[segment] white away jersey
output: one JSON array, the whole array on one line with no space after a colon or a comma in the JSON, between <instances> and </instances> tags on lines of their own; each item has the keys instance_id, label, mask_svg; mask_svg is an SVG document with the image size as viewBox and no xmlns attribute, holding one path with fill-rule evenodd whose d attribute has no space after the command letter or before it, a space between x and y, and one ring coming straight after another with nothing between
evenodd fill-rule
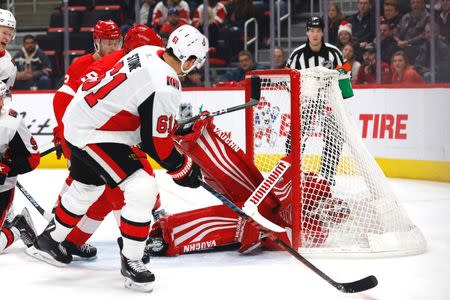
<instances>
[{"instance_id":1,"label":"white away jersey","mask_svg":"<svg viewBox=\"0 0 450 300\"><path fill-rule=\"evenodd\" d=\"M11 55L10 55L8 51L4 50L6 51L2 53L0 51L0 80L4 82L7 86L9 90L13 85L15 80L17 70L15 65L13 64Z\"/></svg>"},{"instance_id":2,"label":"white away jersey","mask_svg":"<svg viewBox=\"0 0 450 300\"><path fill-rule=\"evenodd\" d=\"M0 112L0 157L5 158L7 150L13 158L14 165L10 166L11 170L9 177L4 178L0 178L0 193L9 190L15 186L17 179L17 174L21 174L29 171L38 165L33 163L33 168L31 168L27 158L33 155L38 156L38 148L36 142L30 132L27 128L20 114L10 109L2 108Z\"/></svg>"},{"instance_id":3,"label":"white away jersey","mask_svg":"<svg viewBox=\"0 0 450 300\"><path fill-rule=\"evenodd\" d=\"M135 145L143 142L147 139L166 138L173 126L181 95L181 85L174 70L161 59L164 49L153 46L143 46L132 51L118 61L113 68L95 80L87 80L81 85L72 101L64 114L63 121L65 128L65 138L72 144L80 148L92 143L119 143L129 145ZM140 129L141 124L151 122L147 131Z\"/></svg>"}]
</instances>

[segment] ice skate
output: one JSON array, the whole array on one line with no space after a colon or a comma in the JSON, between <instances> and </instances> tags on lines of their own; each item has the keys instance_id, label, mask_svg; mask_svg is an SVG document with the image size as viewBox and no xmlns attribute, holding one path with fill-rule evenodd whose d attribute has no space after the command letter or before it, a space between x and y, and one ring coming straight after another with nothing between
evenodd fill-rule
<instances>
[{"instance_id":1,"label":"ice skate","mask_svg":"<svg viewBox=\"0 0 450 300\"><path fill-rule=\"evenodd\" d=\"M53 240L50 235L50 231L45 231L40 235L38 236L33 246L32 246L25 251L27 254L35 258L58 267L64 267L72 261L72 255L68 253L66 249L59 243Z\"/></svg>"},{"instance_id":2,"label":"ice skate","mask_svg":"<svg viewBox=\"0 0 450 300\"><path fill-rule=\"evenodd\" d=\"M84 244L80 246L68 241L64 241L60 244L66 249L68 253L74 256L73 260L84 260L88 261L97 259L96 253L97 255L97 248L87 243Z\"/></svg>"},{"instance_id":3,"label":"ice skate","mask_svg":"<svg viewBox=\"0 0 450 300\"><path fill-rule=\"evenodd\" d=\"M12 222L12 226L16 227L19 231L20 233L20 237L23 242L27 247L31 247L36 240L37 235L36 232L33 222L27 208L24 208L21 214L17 215Z\"/></svg>"},{"instance_id":4,"label":"ice skate","mask_svg":"<svg viewBox=\"0 0 450 300\"><path fill-rule=\"evenodd\" d=\"M131 260L127 258L122 254L123 242L122 238L118 238L118 242L120 250L121 260L121 273L125 278L124 286L127 288L143 292L151 292L153 289L153 283L155 280L155 275L148 270L142 260Z\"/></svg>"}]
</instances>

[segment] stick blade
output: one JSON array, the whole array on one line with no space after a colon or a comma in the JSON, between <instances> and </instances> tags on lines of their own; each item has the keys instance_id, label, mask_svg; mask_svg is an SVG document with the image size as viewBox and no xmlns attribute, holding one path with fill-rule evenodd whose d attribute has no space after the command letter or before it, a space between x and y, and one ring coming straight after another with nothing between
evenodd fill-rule
<instances>
[{"instance_id":1,"label":"stick blade","mask_svg":"<svg viewBox=\"0 0 450 300\"><path fill-rule=\"evenodd\" d=\"M261 78L258 76L252 75L250 81L251 88L250 91L250 101L255 102L255 106L260 100L261 92Z\"/></svg>"},{"instance_id":2,"label":"stick blade","mask_svg":"<svg viewBox=\"0 0 450 300\"><path fill-rule=\"evenodd\" d=\"M346 283L340 283L335 287L339 290L344 293L356 293L364 291L375 287L378 285L378 281L376 277L372 275L367 277L366 277L357 281Z\"/></svg>"}]
</instances>

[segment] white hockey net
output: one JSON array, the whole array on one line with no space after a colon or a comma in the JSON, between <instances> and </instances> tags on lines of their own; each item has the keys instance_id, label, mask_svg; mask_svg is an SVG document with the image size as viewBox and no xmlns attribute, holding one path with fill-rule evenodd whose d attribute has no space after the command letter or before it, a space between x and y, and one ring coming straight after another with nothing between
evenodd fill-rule
<instances>
[{"instance_id":1,"label":"white hockey net","mask_svg":"<svg viewBox=\"0 0 450 300\"><path fill-rule=\"evenodd\" d=\"M393 193L383 173L372 156L365 147L346 110L338 84L338 72L319 67L301 71L299 80L292 75L299 71L259 71L255 73L261 77L261 102L247 117L247 143L252 149L246 149L254 158L255 164L266 175L283 156L290 155L300 160L296 167L294 161L292 172L300 173L300 187L298 195L292 193L291 198L284 201L302 202L297 214L290 203L281 213L291 223L300 222L299 231L293 230L293 237L300 236L300 252L335 256L339 254L358 256L389 256L419 254L425 251L426 243L421 231L413 224ZM301 122L291 117L291 97L293 105L298 105L301 98L300 113ZM292 144L294 140L300 144L296 147ZM301 152L294 156L292 151Z\"/></svg>"}]
</instances>

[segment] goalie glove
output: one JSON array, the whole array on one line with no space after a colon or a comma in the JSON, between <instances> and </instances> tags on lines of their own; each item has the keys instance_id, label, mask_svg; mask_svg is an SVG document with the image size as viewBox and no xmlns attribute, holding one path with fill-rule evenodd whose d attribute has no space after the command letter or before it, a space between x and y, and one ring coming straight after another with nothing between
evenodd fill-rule
<instances>
[{"instance_id":1,"label":"goalie glove","mask_svg":"<svg viewBox=\"0 0 450 300\"><path fill-rule=\"evenodd\" d=\"M181 186L192 188L198 188L200 185L201 172L199 166L192 161L193 160L184 154L184 162L180 167L173 171L167 173L173 178L174 182Z\"/></svg>"}]
</instances>

